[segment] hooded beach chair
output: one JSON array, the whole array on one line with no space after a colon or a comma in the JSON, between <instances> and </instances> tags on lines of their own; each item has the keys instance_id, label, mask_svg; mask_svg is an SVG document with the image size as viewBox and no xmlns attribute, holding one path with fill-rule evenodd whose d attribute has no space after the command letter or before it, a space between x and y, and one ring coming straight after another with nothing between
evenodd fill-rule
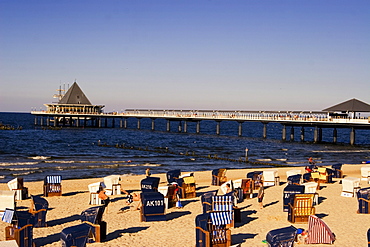
<instances>
[{"instance_id":1,"label":"hooded beach chair","mask_svg":"<svg viewBox=\"0 0 370 247\"><path fill-rule=\"evenodd\" d=\"M294 169L286 171L286 176L288 179L288 177L293 175L302 174L301 170L297 169Z\"/></svg>"},{"instance_id":2,"label":"hooded beach chair","mask_svg":"<svg viewBox=\"0 0 370 247\"><path fill-rule=\"evenodd\" d=\"M102 203L100 198L99 197L99 192L98 194L99 188L103 187L104 189L105 185L103 182L97 182L95 183L89 184L88 187L90 194L90 200L89 204L94 205L101 205Z\"/></svg>"},{"instance_id":3,"label":"hooded beach chair","mask_svg":"<svg viewBox=\"0 0 370 247\"><path fill-rule=\"evenodd\" d=\"M309 216L308 225L308 235L306 239L306 244L332 244L336 239L335 235L326 224L326 223L315 215L311 215Z\"/></svg>"},{"instance_id":4,"label":"hooded beach chair","mask_svg":"<svg viewBox=\"0 0 370 247\"><path fill-rule=\"evenodd\" d=\"M159 191L162 195L163 193L166 208L168 209L173 207L176 205L176 201L175 186L170 184L171 185L163 186L158 187L158 193Z\"/></svg>"},{"instance_id":5,"label":"hooded beach chair","mask_svg":"<svg viewBox=\"0 0 370 247\"><path fill-rule=\"evenodd\" d=\"M181 174L181 170L179 169L174 169L176 170L171 170L166 173L166 177L168 182L168 184L170 184L174 182L177 182L177 179L179 179Z\"/></svg>"},{"instance_id":6,"label":"hooded beach chair","mask_svg":"<svg viewBox=\"0 0 370 247\"><path fill-rule=\"evenodd\" d=\"M227 181L226 173L226 169L216 169L212 170L212 185L220 186L221 185Z\"/></svg>"},{"instance_id":7,"label":"hooded beach chair","mask_svg":"<svg viewBox=\"0 0 370 247\"><path fill-rule=\"evenodd\" d=\"M304 173L302 176L303 183L309 182L314 180L312 179L311 178L311 173Z\"/></svg>"},{"instance_id":8,"label":"hooded beach chair","mask_svg":"<svg viewBox=\"0 0 370 247\"><path fill-rule=\"evenodd\" d=\"M91 235L92 226L86 223L82 223L84 224L81 224L69 227L63 229L60 235L60 239L61 245L63 247L85 247Z\"/></svg>"},{"instance_id":9,"label":"hooded beach chair","mask_svg":"<svg viewBox=\"0 0 370 247\"><path fill-rule=\"evenodd\" d=\"M286 227L273 230L269 231L266 236L266 240L268 244L269 247L291 247L294 245L295 237L296 239L297 230L298 229L293 226L288 226L290 227Z\"/></svg>"},{"instance_id":10,"label":"hooded beach chair","mask_svg":"<svg viewBox=\"0 0 370 247\"><path fill-rule=\"evenodd\" d=\"M300 185L302 176L301 174L294 174L296 175L291 175L288 177L287 178L287 183L290 184Z\"/></svg>"},{"instance_id":11,"label":"hooded beach chair","mask_svg":"<svg viewBox=\"0 0 370 247\"><path fill-rule=\"evenodd\" d=\"M54 196L61 196L62 194L62 186L61 182L62 180L62 176L58 175L49 175L44 178L44 185L43 187L44 191L44 195L45 197Z\"/></svg>"},{"instance_id":12,"label":"hooded beach chair","mask_svg":"<svg viewBox=\"0 0 370 247\"><path fill-rule=\"evenodd\" d=\"M252 190L260 189L259 188L259 183L262 183L262 176L263 172L261 171L252 171L254 172L250 172L246 174L246 177L252 180Z\"/></svg>"},{"instance_id":13,"label":"hooded beach chair","mask_svg":"<svg viewBox=\"0 0 370 247\"><path fill-rule=\"evenodd\" d=\"M300 194L304 193L305 189L305 186L301 185L288 185L284 188L283 193L283 210L284 212L288 212L289 209L290 197L295 194Z\"/></svg>"},{"instance_id":14,"label":"hooded beach chair","mask_svg":"<svg viewBox=\"0 0 370 247\"><path fill-rule=\"evenodd\" d=\"M366 166L361 167L361 180L365 181L369 181L368 180L370 176L370 165L366 165Z\"/></svg>"},{"instance_id":15,"label":"hooded beach chair","mask_svg":"<svg viewBox=\"0 0 370 247\"><path fill-rule=\"evenodd\" d=\"M5 227L5 240L16 240L18 247L33 247L33 235L32 214L25 212L17 212L11 209L6 209L2 219L5 222L12 225ZM27 213L27 219L24 218ZM1 244L0 242L0 246L2 246Z\"/></svg>"},{"instance_id":16,"label":"hooded beach chair","mask_svg":"<svg viewBox=\"0 0 370 247\"><path fill-rule=\"evenodd\" d=\"M230 224L231 220L229 217L229 215L224 212L213 212L211 213L205 213L197 216L195 220L196 226L196 247L226 247L231 246L231 231L227 226Z\"/></svg>"},{"instance_id":17,"label":"hooded beach chair","mask_svg":"<svg viewBox=\"0 0 370 247\"><path fill-rule=\"evenodd\" d=\"M227 185L228 184L229 184L232 191L234 190L234 185L233 180L230 180L224 183L220 186L220 189L222 193L223 194L229 193L226 191L228 190Z\"/></svg>"},{"instance_id":18,"label":"hooded beach chair","mask_svg":"<svg viewBox=\"0 0 370 247\"><path fill-rule=\"evenodd\" d=\"M158 192L145 192L141 193L141 201L142 205L140 209L140 221L148 222L151 221L164 221L166 220L165 211L165 205L164 198L163 194L162 194Z\"/></svg>"},{"instance_id":19,"label":"hooded beach chair","mask_svg":"<svg viewBox=\"0 0 370 247\"><path fill-rule=\"evenodd\" d=\"M181 191L181 198L192 198L196 197L196 188L195 177L191 174L187 175L189 176L181 176L178 180ZM180 185L181 183L181 187Z\"/></svg>"},{"instance_id":20,"label":"hooded beach chair","mask_svg":"<svg viewBox=\"0 0 370 247\"><path fill-rule=\"evenodd\" d=\"M370 188L363 188L357 191L357 196L359 207L357 213L364 214L369 214L370 212L369 212L370 194Z\"/></svg>"},{"instance_id":21,"label":"hooded beach chair","mask_svg":"<svg viewBox=\"0 0 370 247\"><path fill-rule=\"evenodd\" d=\"M34 227L45 227L47 226L46 221L46 216L49 204L47 200L41 197L31 195L31 207L29 210L29 211L34 217Z\"/></svg>"},{"instance_id":22,"label":"hooded beach chair","mask_svg":"<svg viewBox=\"0 0 370 247\"><path fill-rule=\"evenodd\" d=\"M0 190L0 217L2 217L2 215L5 211L7 209L13 209L13 211L16 207L15 192L13 191Z\"/></svg>"},{"instance_id":23,"label":"hooded beach chair","mask_svg":"<svg viewBox=\"0 0 370 247\"><path fill-rule=\"evenodd\" d=\"M101 241L106 239L106 237L107 225L105 221L102 221L102 219L105 208L104 206L95 206L97 207L92 207L85 210L81 213L81 221L82 223L86 223L92 226L91 231L94 238L95 242L101 242Z\"/></svg>"},{"instance_id":24,"label":"hooded beach chair","mask_svg":"<svg viewBox=\"0 0 370 247\"><path fill-rule=\"evenodd\" d=\"M233 180L233 185L235 193L236 199L237 199L237 203L239 203L243 202L245 198L250 198L251 193L253 193L253 191L251 189L251 179L236 179L238 180Z\"/></svg>"},{"instance_id":25,"label":"hooded beach chair","mask_svg":"<svg viewBox=\"0 0 370 247\"><path fill-rule=\"evenodd\" d=\"M315 214L315 209L313 205L314 195L315 194L293 194L295 195L290 197L291 202L287 205L289 205L288 216L288 221L292 223L301 222L308 222L308 217L311 215Z\"/></svg>"},{"instance_id":26,"label":"hooded beach chair","mask_svg":"<svg viewBox=\"0 0 370 247\"><path fill-rule=\"evenodd\" d=\"M309 182L301 184L306 187L305 188L304 193L307 194L314 194L314 205L318 205L318 196L319 198L317 191L317 183L315 182Z\"/></svg>"},{"instance_id":27,"label":"hooded beach chair","mask_svg":"<svg viewBox=\"0 0 370 247\"><path fill-rule=\"evenodd\" d=\"M18 200L22 200L27 199L28 195L28 188L24 187L23 184L23 178L17 177L7 183L8 186L11 191L15 191L15 199Z\"/></svg>"},{"instance_id":28,"label":"hooded beach chair","mask_svg":"<svg viewBox=\"0 0 370 247\"><path fill-rule=\"evenodd\" d=\"M105 191L107 195L119 195L121 194L121 190L119 182L120 180L120 176L118 175L112 175L104 177Z\"/></svg>"},{"instance_id":29,"label":"hooded beach chair","mask_svg":"<svg viewBox=\"0 0 370 247\"><path fill-rule=\"evenodd\" d=\"M158 177L147 177L142 180L141 181L141 191L144 192L156 192L158 191L158 187L160 180L160 178Z\"/></svg>"},{"instance_id":30,"label":"hooded beach chair","mask_svg":"<svg viewBox=\"0 0 370 247\"><path fill-rule=\"evenodd\" d=\"M279 185L280 181L280 177L278 175L278 170L274 169L269 169L271 170L264 170L263 173L263 186L274 186Z\"/></svg>"},{"instance_id":31,"label":"hooded beach chair","mask_svg":"<svg viewBox=\"0 0 370 247\"><path fill-rule=\"evenodd\" d=\"M346 177L342 179L342 189L341 196L348 197L354 197L356 192L360 189L360 178L350 177Z\"/></svg>"},{"instance_id":32,"label":"hooded beach chair","mask_svg":"<svg viewBox=\"0 0 370 247\"><path fill-rule=\"evenodd\" d=\"M218 190L206 192L205 193L201 195L201 200L203 211L203 213L206 213L212 210L212 197L217 195Z\"/></svg>"},{"instance_id":33,"label":"hooded beach chair","mask_svg":"<svg viewBox=\"0 0 370 247\"><path fill-rule=\"evenodd\" d=\"M333 164L332 166L333 174L333 178L341 178L343 177L343 173L341 169L342 168L342 164Z\"/></svg>"},{"instance_id":34,"label":"hooded beach chair","mask_svg":"<svg viewBox=\"0 0 370 247\"><path fill-rule=\"evenodd\" d=\"M211 202L208 208L208 209L212 209L207 211L207 213L216 212L225 212L230 216L231 222L230 220L230 225L227 226L229 227L233 227L234 225L234 208L235 210L234 203L234 197L232 193L229 193L229 194L217 196L216 195L211 197ZM205 202L202 204L209 204L209 202Z\"/></svg>"},{"instance_id":35,"label":"hooded beach chair","mask_svg":"<svg viewBox=\"0 0 370 247\"><path fill-rule=\"evenodd\" d=\"M331 170L331 169L323 167L319 167L318 169L319 177L319 181L323 183L332 183L332 178L333 174Z\"/></svg>"}]
</instances>

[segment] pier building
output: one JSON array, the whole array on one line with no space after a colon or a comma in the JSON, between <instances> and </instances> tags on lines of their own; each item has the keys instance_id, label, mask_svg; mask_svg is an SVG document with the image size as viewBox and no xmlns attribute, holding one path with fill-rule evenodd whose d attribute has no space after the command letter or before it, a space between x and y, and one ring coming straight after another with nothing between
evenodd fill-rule
<instances>
[{"instance_id":1,"label":"pier building","mask_svg":"<svg viewBox=\"0 0 370 247\"><path fill-rule=\"evenodd\" d=\"M305 128L309 127L313 129L313 142L318 143L322 141L322 128L332 128L332 143L337 143L337 128L344 128L350 129L349 142L351 145L355 144L355 135L356 129L370 129L370 117L359 116L362 113L370 113L370 105L357 99L352 99L325 109L321 111L236 111L202 110L179 110L127 109L122 112L103 113L104 105L92 105L86 96L75 82L63 97L55 104L45 104L47 111L34 111L30 112L35 116L35 125L57 127L90 127L103 128L112 127L127 128L127 120L130 118L137 118L137 129L141 129L141 120L145 118L151 120L151 130L155 131L155 123L157 119L162 119L166 120L166 130L170 132L172 123L178 124L178 131L184 133L188 133L188 124L191 122L196 124L196 133L201 133L201 122L204 120L212 120L216 122L215 134L219 135L221 131L220 123L223 121L234 121L238 123L238 136L243 136L242 130L243 123L250 122L259 122L263 124L262 137L267 139L267 127L269 123L280 123L282 126L282 140L286 141L288 134L292 142L295 138L295 129L300 128L300 141L305 141Z\"/></svg>"}]
</instances>

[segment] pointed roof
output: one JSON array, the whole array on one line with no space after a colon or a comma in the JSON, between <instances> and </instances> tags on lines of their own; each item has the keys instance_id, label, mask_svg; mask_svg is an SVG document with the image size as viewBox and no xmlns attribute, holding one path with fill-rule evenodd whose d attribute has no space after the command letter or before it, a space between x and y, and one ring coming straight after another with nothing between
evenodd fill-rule
<instances>
[{"instance_id":1,"label":"pointed roof","mask_svg":"<svg viewBox=\"0 0 370 247\"><path fill-rule=\"evenodd\" d=\"M349 100L333 106L325 109L323 111L331 112L335 111L350 112L370 112L370 105L354 98Z\"/></svg>"},{"instance_id":2,"label":"pointed roof","mask_svg":"<svg viewBox=\"0 0 370 247\"><path fill-rule=\"evenodd\" d=\"M76 82L74 82L72 86L71 86L63 97L59 102L59 104L78 104L91 105L91 103L83 92L80 88Z\"/></svg>"}]
</instances>

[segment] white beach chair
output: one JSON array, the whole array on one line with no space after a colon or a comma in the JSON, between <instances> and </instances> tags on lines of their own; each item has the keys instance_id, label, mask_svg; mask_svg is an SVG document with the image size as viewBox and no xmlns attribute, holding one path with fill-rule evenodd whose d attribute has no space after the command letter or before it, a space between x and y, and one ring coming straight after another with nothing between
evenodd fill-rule
<instances>
[{"instance_id":1,"label":"white beach chair","mask_svg":"<svg viewBox=\"0 0 370 247\"><path fill-rule=\"evenodd\" d=\"M98 196L98 192L97 191L99 190L100 186L104 187L104 183L100 182L96 182L96 183L89 184L88 186L90 194L90 200L89 204L94 205L100 205L102 204L101 200Z\"/></svg>"},{"instance_id":2,"label":"white beach chair","mask_svg":"<svg viewBox=\"0 0 370 247\"><path fill-rule=\"evenodd\" d=\"M227 186L225 185L230 184L231 191L232 189L233 191L235 187L233 181L234 180L230 180L224 183L220 186L220 189L223 194L226 194L227 192Z\"/></svg>"},{"instance_id":3,"label":"white beach chair","mask_svg":"<svg viewBox=\"0 0 370 247\"><path fill-rule=\"evenodd\" d=\"M286 171L286 176L288 179L288 177L293 175L302 174L301 170L297 169L294 169Z\"/></svg>"},{"instance_id":4,"label":"white beach chair","mask_svg":"<svg viewBox=\"0 0 370 247\"><path fill-rule=\"evenodd\" d=\"M8 187L10 190L15 192L15 194L16 200L20 200L27 199L28 195L28 188L24 187L23 186L23 178L21 178L17 177L7 183Z\"/></svg>"},{"instance_id":5,"label":"white beach chair","mask_svg":"<svg viewBox=\"0 0 370 247\"><path fill-rule=\"evenodd\" d=\"M263 173L263 186L272 186L279 185L280 181L280 177L278 175L278 170L274 169L269 169L271 170L264 170Z\"/></svg>"},{"instance_id":6,"label":"white beach chair","mask_svg":"<svg viewBox=\"0 0 370 247\"><path fill-rule=\"evenodd\" d=\"M306 183L301 184L305 186L305 189L304 193L306 193L315 194L314 199L314 204L317 205L318 205L318 197L319 197L317 192L317 188L318 184L315 182L306 182Z\"/></svg>"},{"instance_id":7,"label":"white beach chair","mask_svg":"<svg viewBox=\"0 0 370 247\"><path fill-rule=\"evenodd\" d=\"M355 193L360 189L360 178L348 177L342 179L342 189L341 196L348 197L354 197Z\"/></svg>"},{"instance_id":8,"label":"white beach chair","mask_svg":"<svg viewBox=\"0 0 370 247\"><path fill-rule=\"evenodd\" d=\"M366 181L368 181L368 179L370 176L370 165L366 165L366 166L361 167L361 180Z\"/></svg>"},{"instance_id":9,"label":"white beach chair","mask_svg":"<svg viewBox=\"0 0 370 247\"><path fill-rule=\"evenodd\" d=\"M120 183L119 185L120 176L118 175L109 175L111 176L104 177L104 183L106 187L105 189L107 195L119 195L121 194Z\"/></svg>"},{"instance_id":10,"label":"white beach chair","mask_svg":"<svg viewBox=\"0 0 370 247\"><path fill-rule=\"evenodd\" d=\"M0 193L0 219L1 219L6 209L12 209L14 210L16 208L15 193L14 191L7 191L1 190Z\"/></svg>"}]
</instances>

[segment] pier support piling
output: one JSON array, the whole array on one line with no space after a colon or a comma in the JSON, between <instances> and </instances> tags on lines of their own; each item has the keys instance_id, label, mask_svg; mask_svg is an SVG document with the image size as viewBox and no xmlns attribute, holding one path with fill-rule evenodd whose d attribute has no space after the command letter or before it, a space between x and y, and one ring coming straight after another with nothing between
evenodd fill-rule
<instances>
[{"instance_id":1,"label":"pier support piling","mask_svg":"<svg viewBox=\"0 0 370 247\"><path fill-rule=\"evenodd\" d=\"M239 121L238 132L238 136L241 137L242 135L242 126L243 122Z\"/></svg>"},{"instance_id":2,"label":"pier support piling","mask_svg":"<svg viewBox=\"0 0 370 247\"><path fill-rule=\"evenodd\" d=\"M221 121L216 121L216 135L220 135L220 125Z\"/></svg>"},{"instance_id":3,"label":"pier support piling","mask_svg":"<svg viewBox=\"0 0 370 247\"><path fill-rule=\"evenodd\" d=\"M337 143L337 130L335 127L333 130L333 143Z\"/></svg>"},{"instance_id":4,"label":"pier support piling","mask_svg":"<svg viewBox=\"0 0 370 247\"><path fill-rule=\"evenodd\" d=\"M200 121L197 121L196 128L196 133L199 134L200 132Z\"/></svg>"},{"instance_id":5,"label":"pier support piling","mask_svg":"<svg viewBox=\"0 0 370 247\"><path fill-rule=\"evenodd\" d=\"M294 141L294 128L292 125L291 130L290 137L290 141Z\"/></svg>"},{"instance_id":6,"label":"pier support piling","mask_svg":"<svg viewBox=\"0 0 370 247\"><path fill-rule=\"evenodd\" d=\"M141 118L138 118L137 121L137 129L140 130L141 128Z\"/></svg>"},{"instance_id":7,"label":"pier support piling","mask_svg":"<svg viewBox=\"0 0 370 247\"><path fill-rule=\"evenodd\" d=\"M305 136L305 130L303 126L302 125L300 132L300 138L301 142L304 142Z\"/></svg>"},{"instance_id":8,"label":"pier support piling","mask_svg":"<svg viewBox=\"0 0 370 247\"><path fill-rule=\"evenodd\" d=\"M184 121L184 133L187 133L187 121Z\"/></svg>"},{"instance_id":9,"label":"pier support piling","mask_svg":"<svg viewBox=\"0 0 370 247\"><path fill-rule=\"evenodd\" d=\"M263 123L263 138L266 139L267 137L267 123Z\"/></svg>"},{"instance_id":10,"label":"pier support piling","mask_svg":"<svg viewBox=\"0 0 370 247\"><path fill-rule=\"evenodd\" d=\"M150 119L152 120L151 123L151 130L154 131L155 129L155 119L154 118Z\"/></svg>"},{"instance_id":11,"label":"pier support piling","mask_svg":"<svg viewBox=\"0 0 370 247\"><path fill-rule=\"evenodd\" d=\"M354 145L355 143L355 128L351 128L350 137L350 145Z\"/></svg>"},{"instance_id":12,"label":"pier support piling","mask_svg":"<svg viewBox=\"0 0 370 247\"><path fill-rule=\"evenodd\" d=\"M167 120L167 132L170 132L170 120Z\"/></svg>"},{"instance_id":13,"label":"pier support piling","mask_svg":"<svg viewBox=\"0 0 370 247\"><path fill-rule=\"evenodd\" d=\"M182 131L182 123L183 122L179 121L178 130L179 133L183 132Z\"/></svg>"},{"instance_id":14,"label":"pier support piling","mask_svg":"<svg viewBox=\"0 0 370 247\"><path fill-rule=\"evenodd\" d=\"M282 140L285 141L286 141L286 125L283 125L282 132Z\"/></svg>"}]
</instances>

